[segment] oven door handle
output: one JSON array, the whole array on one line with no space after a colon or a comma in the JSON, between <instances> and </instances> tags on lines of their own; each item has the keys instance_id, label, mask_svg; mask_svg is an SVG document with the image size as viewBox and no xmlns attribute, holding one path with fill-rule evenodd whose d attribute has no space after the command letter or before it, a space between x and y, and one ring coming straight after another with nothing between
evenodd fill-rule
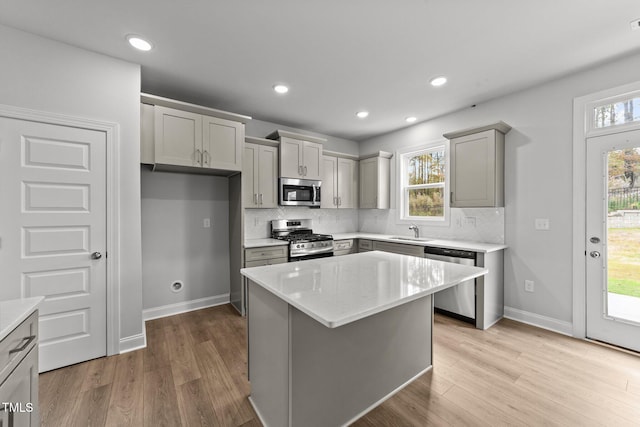
<instances>
[{"instance_id":1,"label":"oven door handle","mask_svg":"<svg viewBox=\"0 0 640 427\"><path fill-rule=\"evenodd\" d=\"M334 252L334 248L333 247L329 248L324 247L326 248L310 249L312 250L306 249L303 254L302 252L297 255L292 255L292 257L300 257L304 256L317 254L322 253L330 253Z\"/></svg>"}]
</instances>

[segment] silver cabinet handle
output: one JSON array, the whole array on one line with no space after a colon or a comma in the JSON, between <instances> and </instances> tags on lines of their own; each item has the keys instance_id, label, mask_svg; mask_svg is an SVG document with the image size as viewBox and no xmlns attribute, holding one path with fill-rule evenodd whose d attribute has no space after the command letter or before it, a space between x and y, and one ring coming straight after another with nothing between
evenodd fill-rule
<instances>
[{"instance_id":1,"label":"silver cabinet handle","mask_svg":"<svg viewBox=\"0 0 640 427\"><path fill-rule=\"evenodd\" d=\"M333 197L333 203L336 207L337 205L337 197Z\"/></svg>"},{"instance_id":2,"label":"silver cabinet handle","mask_svg":"<svg viewBox=\"0 0 640 427\"><path fill-rule=\"evenodd\" d=\"M22 352L24 350L35 340L36 336L37 335L31 335L31 336L23 338L23 339L27 340L26 341L21 347L10 350L9 353L10 354Z\"/></svg>"},{"instance_id":3,"label":"silver cabinet handle","mask_svg":"<svg viewBox=\"0 0 640 427\"><path fill-rule=\"evenodd\" d=\"M196 163L202 165L202 154L200 150L198 149L196 149Z\"/></svg>"},{"instance_id":4,"label":"silver cabinet handle","mask_svg":"<svg viewBox=\"0 0 640 427\"><path fill-rule=\"evenodd\" d=\"M304 166L304 176L308 175L307 174L307 166Z\"/></svg>"},{"instance_id":5,"label":"silver cabinet handle","mask_svg":"<svg viewBox=\"0 0 640 427\"><path fill-rule=\"evenodd\" d=\"M256 197L258 197L257 193L254 193L253 196L253 201L254 205L257 205L258 203L258 198Z\"/></svg>"},{"instance_id":6,"label":"silver cabinet handle","mask_svg":"<svg viewBox=\"0 0 640 427\"><path fill-rule=\"evenodd\" d=\"M596 251L591 251L590 254L591 257L594 258L599 258L601 256L600 252Z\"/></svg>"},{"instance_id":7,"label":"silver cabinet handle","mask_svg":"<svg viewBox=\"0 0 640 427\"><path fill-rule=\"evenodd\" d=\"M209 165L210 163L210 155L206 149L203 153L203 160L205 165Z\"/></svg>"},{"instance_id":8,"label":"silver cabinet handle","mask_svg":"<svg viewBox=\"0 0 640 427\"><path fill-rule=\"evenodd\" d=\"M262 205L263 203L263 195L261 192L259 195L259 204Z\"/></svg>"},{"instance_id":9,"label":"silver cabinet handle","mask_svg":"<svg viewBox=\"0 0 640 427\"><path fill-rule=\"evenodd\" d=\"M298 173L301 177L303 175L302 170L302 166L298 166Z\"/></svg>"},{"instance_id":10,"label":"silver cabinet handle","mask_svg":"<svg viewBox=\"0 0 640 427\"><path fill-rule=\"evenodd\" d=\"M338 197L338 206L341 206L342 202L341 204L341 197Z\"/></svg>"},{"instance_id":11,"label":"silver cabinet handle","mask_svg":"<svg viewBox=\"0 0 640 427\"><path fill-rule=\"evenodd\" d=\"M95 260L101 259L102 258L102 254L99 252L94 252L91 254L91 258Z\"/></svg>"}]
</instances>

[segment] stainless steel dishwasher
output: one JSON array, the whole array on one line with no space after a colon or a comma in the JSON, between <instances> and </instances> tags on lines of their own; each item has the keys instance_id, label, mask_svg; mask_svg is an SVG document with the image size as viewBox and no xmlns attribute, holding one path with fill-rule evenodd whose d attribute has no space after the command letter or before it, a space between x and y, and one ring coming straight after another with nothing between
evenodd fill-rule
<instances>
[{"instance_id":1,"label":"stainless steel dishwasher","mask_svg":"<svg viewBox=\"0 0 640 427\"><path fill-rule=\"evenodd\" d=\"M475 283L475 279L471 279L446 290L435 293L434 298L434 306L436 310L452 316L475 324L476 312ZM476 266L476 252L470 251L431 247L425 247L424 254L425 258L465 265Z\"/></svg>"}]
</instances>

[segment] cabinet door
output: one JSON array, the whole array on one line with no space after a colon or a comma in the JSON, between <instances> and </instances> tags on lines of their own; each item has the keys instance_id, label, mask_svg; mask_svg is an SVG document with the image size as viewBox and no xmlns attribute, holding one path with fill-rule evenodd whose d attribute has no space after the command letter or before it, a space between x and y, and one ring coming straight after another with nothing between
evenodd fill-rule
<instances>
[{"instance_id":1,"label":"cabinet door","mask_svg":"<svg viewBox=\"0 0 640 427\"><path fill-rule=\"evenodd\" d=\"M360 199L359 208L377 208L378 177L378 159L374 157L360 161L359 169L360 171Z\"/></svg>"},{"instance_id":2,"label":"cabinet door","mask_svg":"<svg viewBox=\"0 0 640 427\"><path fill-rule=\"evenodd\" d=\"M322 170L322 144L307 141L303 141L302 145L303 149L303 160L301 164L303 167L303 173L304 179L317 180L321 180Z\"/></svg>"},{"instance_id":3,"label":"cabinet door","mask_svg":"<svg viewBox=\"0 0 640 427\"><path fill-rule=\"evenodd\" d=\"M255 144L245 143L243 158L242 183L242 192L243 204L245 208L253 208L257 207L258 189L258 153L260 146Z\"/></svg>"},{"instance_id":4,"label":"cabinet door","mask_svg":"<svg viewBox=\"0 0 640 427\"><path fill-rule=\"evenodd\" d=\"M358 169L356 161L354 160L339 158L337 161L337 195L339 203L338 208L356 208L358 205Z\"/></svg>"},{"instance_id":5,"label":"cabinet door","mask_svg":"<svg viewBox=\"0 0 640 427\"><path fill-rule=\"evenodd\" d=\"M327 156L323 156L323 173L321 177L322 182L321 191L321 208L337 208L337 187L338 183L336 178L338 171L338 159L335 157Z\"/></svg>"},{"instance_id":6,"label":"cabinet door","mask_svg":"<svg viewBox=\"0 0 640 427\"><path fill-rule=\"evenodd\" d=\"M155 106L155 121L154 125L155 143L155 163L185 166L202 166L202 115L177 110L159 106Z\"/></svg>"},{"instance_id":7,"label":"cabinet door","mask_svg":"<svg viewBox=\"0 0 640 427\"><path fill-rule=\"evenodd\" d=\"M203 124L203 162L202 160L203 167L225 170L242 171L242 143L244 139L244 125L238 122L207 116L202 116Z\"/></svg>"},{"instance_id":8,"label":"cabinet door","mask_svg":"<svg viewBox=\"0 0 640 427\"><path fill-rule=\"evenodd\" d=\"M495 191L496 159L496 130L489 130L475 134L451 139L451 207L489 207L495 205L496 195Z\"/></svg>"},{"instance_id":9,"label":"cabinet door","mask_svg":"<svg viewBox=\"0 0 640 427\"><path fill-rule=\"evenodd\" d=\"M280 138L280 177L297 178L295 179L303 178L301 171L302 163L302 141L284 137Z\"/></svg>"},{"instance_id":10,"label":"cabinet door","mask_svg":"<svg viewBox=\"0 0 640 427\"><path fill-rule=\"evenodd\" d=\"M273 208L277 207L278 201L277 183L278 151L277 147L263 146L259 146L258 167L258 178L256 182L258 190L258 197L259 207L266 208Z\"/></svg>"}]
</instances>

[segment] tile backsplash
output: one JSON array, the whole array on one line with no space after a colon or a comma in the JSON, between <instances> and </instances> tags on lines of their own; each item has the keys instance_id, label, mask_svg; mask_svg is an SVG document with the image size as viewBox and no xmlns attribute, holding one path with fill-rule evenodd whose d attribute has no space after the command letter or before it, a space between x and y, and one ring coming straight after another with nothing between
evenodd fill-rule
<instances>
[{"instance_id":1,"label":"tile backsplash","mask_svg":"<svg viewBox=\"0 0 640 427\"><path fill-rule=\"evenodd\" d=\"M271 220L280 219L312 219L313 231L317 233L332 234L358 231L358 209L313 209L305 207L280 207L275 209L245 209L244 230L245 228L245 239L249 239L270 237L271 230L270 225Z\"/></svg>"},{"instance_id":2,"label":"tile backsplash","mask_svg":"<svg viewBox=\"0 0 640 427\"><path fill-rule=\"evenodd\" d=\"M409 224L397 224L397 210L351 209L312 209L304 207L281 207L274 209L245 209L245 239L249 239L270 237L270 221L274 219L312 219L314 232L332 234L358 231L385 234L411 235L412 231L408 229ZM449 226L433 226L419 225L421 236L447 239L466 240L489 243L504 243L504 208L452 208Z\"/></svg>"}]
</instances>

